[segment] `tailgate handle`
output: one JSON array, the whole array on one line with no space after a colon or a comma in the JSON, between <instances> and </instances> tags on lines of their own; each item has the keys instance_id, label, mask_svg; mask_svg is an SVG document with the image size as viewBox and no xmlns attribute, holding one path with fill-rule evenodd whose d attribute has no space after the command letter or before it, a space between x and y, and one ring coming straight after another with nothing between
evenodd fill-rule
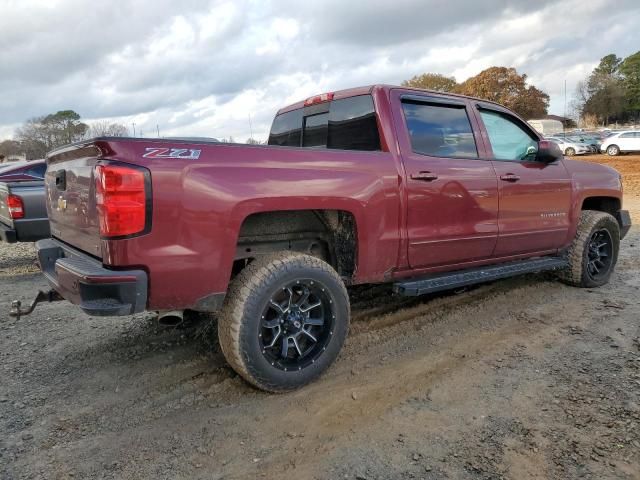
<instances>
[{"instance_id":1,"label":"tailgate handle","mask_svg":"<svg viewBox=\"0 0 640 480\"><path fill-rule=\"evenodd\" d=\"M55 184L57 189L60 190L66 190L66 170L63 169L56 172L55 177Z\"/></svg>"}]
</instances>

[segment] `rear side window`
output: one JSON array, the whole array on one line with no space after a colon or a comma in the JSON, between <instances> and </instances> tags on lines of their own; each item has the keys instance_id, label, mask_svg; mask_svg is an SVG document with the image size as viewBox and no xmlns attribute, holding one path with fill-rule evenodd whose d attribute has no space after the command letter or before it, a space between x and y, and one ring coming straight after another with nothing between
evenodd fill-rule
<instances>
[{"instance_id":1,"label":"rear side window","mask_svg":"<svg viewBox=\"0 0 640 480\"><path fill-rule=\"evenodd\" d=\"M325 107L324 111L318 112L318 105L311 107L303 108L276 116L269 139L268 145L297 146L336 149L374 151L381 149L377 123L373 101L370 95L362 95L333 101Z\"/></svg>"},{"instance_id":2,"label":"rear side window","mask_svg":"<svg viewBox=\"0 0 640 480\"><path fill-rule=\"evenodd\" d=\"M402 103L408 131L411 139L412 150L416 153L438 157L467 158L479 158L471 125L464 106L459 106L406 102Z\"/></svg>"},{"instance_id":3,"label":"rear side window","mask_svg":"<svg viewBox=\"0 0 640 480\"><path fill-rule=\"evenodd\" d=\"M337 149L374 151L381 149L377 122L373 102L370 95L362 95L332 102L329 115L327 147Z\"/></svg>"}]
</instances>

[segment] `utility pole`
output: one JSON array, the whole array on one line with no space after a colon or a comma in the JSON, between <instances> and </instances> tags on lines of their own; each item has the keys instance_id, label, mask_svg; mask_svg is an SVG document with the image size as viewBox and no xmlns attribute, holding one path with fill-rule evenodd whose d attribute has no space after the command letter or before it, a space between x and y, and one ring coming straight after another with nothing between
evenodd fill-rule
<instances>
[{"instance_id":1,"label":"utility pole","mask_svg":"<svg viewBox=\"0 0 640 480\"><path fill-rule=\"evenodd\" d=\"M133 137L136 137L136 129L135 124L136 126L135 122L132 122L133 132Z\"/></svg>"},{"instance_id":2,"label":"utility pole","mask_svg":"<svg viewBox=\"0 0 640 480\"><path fill-rule=\"evenodd\" d=\"M566 120L567 116L567 82L565 78L564 83L564 110L563 129L563 133L565 133Z\"/></svg>"},{"instance_id":3,"label":"utility pole","mask_svg":"<svg viewBox=\"0 0 640 480\"><path fill-rule=\"evenodd\" d=\"M253 139L253 134L252 127L251 114L249 114L249 119L250 133L250 137L252 141Z\"/></svg>"},{"instance_id":4,"label":"utility pole","mask_svg":"<svg viewBox=\"0 0 640 480\"><path fill-rule=\"evenodd\" d=\"M157 129L157 137L160 138L159 126L158 124L156 125Z\"/></svg>"}]
</instances>

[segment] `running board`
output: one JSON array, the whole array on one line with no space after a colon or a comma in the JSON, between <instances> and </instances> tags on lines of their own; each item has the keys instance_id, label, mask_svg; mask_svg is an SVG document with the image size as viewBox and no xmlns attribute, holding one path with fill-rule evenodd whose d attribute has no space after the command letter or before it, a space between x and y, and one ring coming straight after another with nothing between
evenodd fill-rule
<instances>
[{"instance_id":1,"label":"running board","mask_svg":"<svg viewBox=\"0 0 640 480\"><path fill-rule=\"evenodd\" d=\"M560 269L569 265L566 259L561 257L541 257L532 259L485 266L471 269L436 274L426 277L396 282L393 286L394 293L406 296L416 296L446 290L459 288L475 284L501 279L523 274Z\"/></svg>"}]
</instances>

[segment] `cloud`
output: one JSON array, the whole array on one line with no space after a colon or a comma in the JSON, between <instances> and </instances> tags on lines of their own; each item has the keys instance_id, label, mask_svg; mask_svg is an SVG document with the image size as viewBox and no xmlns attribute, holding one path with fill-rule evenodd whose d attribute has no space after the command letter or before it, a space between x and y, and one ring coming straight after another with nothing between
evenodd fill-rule
<instances>
[{"instance_id":1,"label":"cloud","mask_svg":"<svg viewBox=\"0 0 640 480\"><path fill-rule=\"evenodd\" d=\"M613 52L622 57L634 52L640 43L638 1L621 0L614 8L604 0L546 0L535 2L527 0L448 1L438 0L362 0L317 2L240 0L231 1L171 0L133 0L126 2L67 0L4 0L0 24L0 137L5 137L26 118L72 108L89 120L105 118L136 126L150 136L158 125L163 135L199 135L247 139L251 133L264 140L277 108L320 92L373 83L395 83L427 71L453 75L460 81L492 65L514 66L527 75L532 83L551 94L551 112L563 113L565 79L571 95L574 84L588 73L603 55Z\"/></svg>"}]
</instances>

